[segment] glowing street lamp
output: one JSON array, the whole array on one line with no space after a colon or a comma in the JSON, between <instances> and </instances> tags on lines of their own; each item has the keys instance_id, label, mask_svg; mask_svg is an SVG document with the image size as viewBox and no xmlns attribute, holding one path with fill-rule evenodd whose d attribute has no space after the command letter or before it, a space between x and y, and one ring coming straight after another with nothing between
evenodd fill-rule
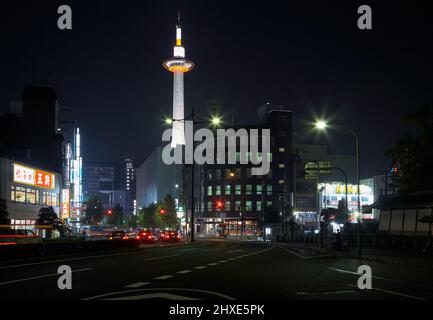
<instances>
[{"instance_id":1,"label":"glowing street lamp","mask_svg":"<svg viewBox=\"0 0 433 320\"><path fill-rule=\"evenodd\" d=\"M338 124L334 124L335 127L338 127L349 132L355 138L356 152L356 168L357 190L357 229L358 255L360 256L362 252L361 248L360 237L360 225L362 218L361 204L360 197L360 176L359 161L360 157L359 138L358 134L352 129L344 125ZM323 131L329 126L326 122L322 120L317 120L315 123L315 128L319 130Z\"/></svg>"},{"instance_id":2,"label":"glowing street lamp","mask_svg":"<svg viewBox=\"0 0 433 320\"><path fill-rule=\"evenodd\" d=\"M213 118L212 116L211 123L214 126L219 126L221 123L221 117L215 116Z\"/></svg>"},{"instance_id":3,"label":"glowing street lamp","mask_svg":"<svg viewBox=\"0 0 433 320\"><path fill-rule=\"evenodd\" d=\"M328 125L325 121L321 120L317 120L319 121L316 121L315 125L316 129L321 130L323 130L327 128L328 126Z\"/></svg>"},{"instance_id":4,"label":"glowing street lamp","mask_svg":"<svg viewBox=\"0 0 433 320\"><path fill-rule=\"evenodd\" d=\"M166 117L165 122L167 125L172 125L173 123L173 119L169 118L167 118Z\"/></svg>"}]
</instances>

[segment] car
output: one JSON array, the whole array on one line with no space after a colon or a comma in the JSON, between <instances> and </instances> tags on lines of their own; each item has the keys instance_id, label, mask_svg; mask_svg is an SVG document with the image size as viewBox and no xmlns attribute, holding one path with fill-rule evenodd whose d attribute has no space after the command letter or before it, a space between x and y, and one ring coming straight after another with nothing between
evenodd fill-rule
<instances>
[{"instance_id":1,"label":"car","mask_svg":"<svg viewBox=\"0 0 433 320\"><path fill-rule=\"evenodd\" d=\"M153 243L155 242L155 238L151 231L139 231L136 237L136 239L141 241L143 243Z\"/></svg>"},{"instance_id":2,"label":"car","mask_svg":"<svg viewBox=\"0 0 433 320\"><path fill-rule=\"evenodd\" d=\"M109 240L128 240L129 238L124 231L114 231L109 238Z\"/></svg>"},{"instance_id":3,"label":"car","mask_svg":"<svg viewBox=\"0 0 433 320\"><path fill-rule=\"evenodd\" d=\"M31 244L42 244L42 239L36 235L33 231L30 230L18 229L0 228L0 245L6 246L8 245Z\"/></svg>"},{"instance_id":4,"label":"car","mask_svg":"<svg viewBox=\"0 0 433 320\"><path fill-rule=\"evenodd\" d=\"M176 242L180 241L181 238L178 232L173 230L166 230L168 231L163 231L160 236L161 243L162 242Z\"/></svg>"}]
</instances>

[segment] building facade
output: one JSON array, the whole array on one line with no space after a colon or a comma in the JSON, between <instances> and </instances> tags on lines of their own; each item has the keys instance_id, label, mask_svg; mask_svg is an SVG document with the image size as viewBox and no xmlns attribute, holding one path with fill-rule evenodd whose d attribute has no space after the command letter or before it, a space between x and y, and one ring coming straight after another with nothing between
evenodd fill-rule
<instances>
[{"instance_id":1,"label":"building facade","mask_svg":"<svg viewBox=\"0 0 433 320\"><path fill-rule=\"evenodd\" d=\"M202 204L198 206L200 216L197 220L197 231L205 235L212 235L224 233L230 236L259 236L263 235L264 226L268 223L273 225L274 235L282 232L290 214L293 185L292 128L292 113L283 107L267 104L258 109L258 124L242 128L251 129L270 129L270 153L266 155L261 154L262 157L267 157L270 162L270 170L268 174L263 176L252 176L252 164L240 165L242 164L203 165L203 191ZM268 217L270 209L277 213L272 217ZM242 155L237 150L236 157L238 162Z\"/></svg>"},{"instance_id":2,"label":"building facade","mask_svg":"<svg viewBox=\"0 0 433 320\"><path fill-rule=\"evenodd\" d=\"M5 199L8 207L9 219L11 219L11 224L13 228L34 230L39 211L43 207L52 207L60 218L61 213L60 209L61 205L62 189L62 178L61 174L56 173L25 164L16 162L10 159L4 158L0 158L0 198Z\"/></svg>"}]
</instances>

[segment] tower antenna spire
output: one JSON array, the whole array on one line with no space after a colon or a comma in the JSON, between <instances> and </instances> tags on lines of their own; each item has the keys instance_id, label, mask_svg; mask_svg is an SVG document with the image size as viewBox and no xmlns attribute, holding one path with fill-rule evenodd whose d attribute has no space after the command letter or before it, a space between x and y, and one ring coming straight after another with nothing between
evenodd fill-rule
<instances>
[{"instance_id":1,"label":"tower antenna spire","mask_svg":"<svg viewBox=\"0 0 433 320\"><path fill-rule=\"evenodd\" d=\"M180 26L180 10L178 10L177 21L177 26Z\"/></svg>"}]
</instances>

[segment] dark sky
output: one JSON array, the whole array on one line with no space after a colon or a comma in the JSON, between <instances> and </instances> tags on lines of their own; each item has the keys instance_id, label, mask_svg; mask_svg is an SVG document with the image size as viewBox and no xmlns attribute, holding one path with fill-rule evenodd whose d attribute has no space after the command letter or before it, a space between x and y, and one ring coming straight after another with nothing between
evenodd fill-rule
<instances>
[{"instance_id":1,"label":"dark sky","mask_svg":"<svg viewBox=\"0 0 433 320\"><path fill-rule=\"evenodd\" d=\"M6 111L10 100L19 100L23 87L31 82L33 63L35 81L40 84L48 81L57 90L60 106L75 108L83 137L83 155L85 161L112 161L123 155L133 155L140 163L161 140L163 114L170 114L172 107L172 75L162 68L161 62L172 54L177 10L181 11L184 42L188 57L196 63L196 69L186 76L185 91L187 111L192 107L203 115L207 114L207 101L220 100L223 114L234 110L238 122L254 122L256 109L264 101L286 105L294 111L297 139L330 144L333 152L354 153L351 137L339 131L332 131L326 137L314 138L303 125L315 115L325 115L358 131L361 139L362 176L375 174L386 166L389 161L383 154L406 129L398 119L407 112L422 107L433 100L432 25L433 12L428 9L427 2L365 1L162 1L42 0L38 1L0 0L0 111ZM71 5L73 12L73 31L57 30L57 7L62 4ZM373 9L373 31L357 30L357 7L368 3Z\"/></svg>"}]
</instances>

